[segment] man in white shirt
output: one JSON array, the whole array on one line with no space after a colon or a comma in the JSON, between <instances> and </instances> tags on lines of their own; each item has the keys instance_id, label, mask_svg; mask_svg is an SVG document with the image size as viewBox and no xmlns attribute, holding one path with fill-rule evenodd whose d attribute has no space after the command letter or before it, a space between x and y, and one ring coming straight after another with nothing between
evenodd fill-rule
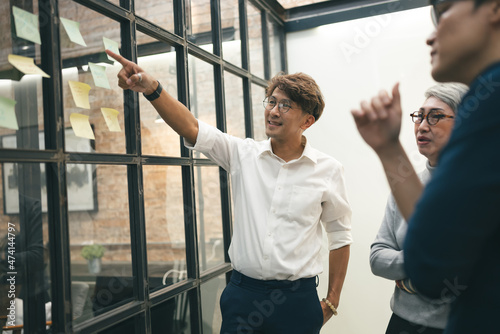
<instances>
[{"instance_id":1,"label":"man in white shirt","mask_svg":"<svg viewBox=\"0 0 500 334\"><path fill-rule=\"evenodd\" d=\"M301 73L290 75L278 75L272 79L266 91L265 108L266 133L270 140L257 142L252 139L242 139L231 136L194 118L187 108L164 91L158 81L135 64L107 50L108 54L122 64L123 68L118 75L120 87L143 93L170 127L185 139L186 147L200 151L231 174L235 215L233 236L229 252L233 269L231 281L224 291L220 301L223 320L221 334L237 333L302 334L318 333L323 324L336 312L349 258L349 246L352 242L350 222L351 212L346 196L342 166L334 159L312 148L302 133L318 120L324 108L323 96L312 77ZM320 221L324 224L329 240L329 286L327 296L320 303L316 290L316 276L322 272L321 246L322 232Z\"/></svg>"}]
</instances>

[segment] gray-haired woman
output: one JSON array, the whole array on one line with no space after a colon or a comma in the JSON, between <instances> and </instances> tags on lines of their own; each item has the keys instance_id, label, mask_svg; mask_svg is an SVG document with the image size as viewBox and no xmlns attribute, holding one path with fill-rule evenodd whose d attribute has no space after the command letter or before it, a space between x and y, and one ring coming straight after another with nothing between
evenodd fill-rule
<instances>
[{"instance_id":1,"label":"gray-haired woman","mask_svg":"<svg viewBox=\"0 0 500 334\"><path fill-rule=\"evenodd\" d=\"M370 262L372 272L376 275L396 282L395 290L391 300L391 308L393 313L385 334L441 334L445 328L449 311L449 300L431 300L420 295L413 287L404 270L403 251L403 245L407 230L407 224L400 212L392 195L388 199L384 218L376 238L371 247ZM448 141L454 124L455 111L462 97L467 91L467 86L455 83L447 83L435 85L425 92L426 99L421 108L410 115L415 125L415 137L419 152L427 158L426 169L418 175L423 183L427 183L438 163L439 154Z\"/></svg>"}]
</instances>

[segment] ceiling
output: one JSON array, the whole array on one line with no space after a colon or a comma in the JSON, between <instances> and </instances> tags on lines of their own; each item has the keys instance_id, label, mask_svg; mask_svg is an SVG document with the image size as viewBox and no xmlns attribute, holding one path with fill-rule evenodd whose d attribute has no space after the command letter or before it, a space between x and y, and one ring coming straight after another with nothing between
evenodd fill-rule
<instances>
[{"instance_id":1,"label":"ceiling","mask_svg":"<svg viewBox=\"0 0 500 334\"><path fill-rule=\"evenodd\" d=\"M282 6L284 10L285 32L291 32L314 28L323 25L378 15L389 14L404 10L427 6L429 5L429 0L266 0L277 2Z\"/></svg>"}]
</instances>

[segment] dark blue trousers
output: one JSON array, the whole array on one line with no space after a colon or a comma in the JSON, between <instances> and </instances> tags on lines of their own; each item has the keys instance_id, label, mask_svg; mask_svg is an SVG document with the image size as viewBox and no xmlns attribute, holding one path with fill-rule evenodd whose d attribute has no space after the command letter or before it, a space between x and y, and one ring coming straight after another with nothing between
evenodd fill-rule
<instances>
[{"instance_id":1,"label":"dark blue trousers","mask_svg":"<svg viewBox=\"0 0 500 334\"><path fill-rule=\"evenodd\" d=\"M230 283L226 287L221 296L220 301L222 320L221 334L318 334L323 324L323 314L316 288L316 277L290 281L272 280L266 281L253 279L233 270Z\"/></svg>"}]
</instances>

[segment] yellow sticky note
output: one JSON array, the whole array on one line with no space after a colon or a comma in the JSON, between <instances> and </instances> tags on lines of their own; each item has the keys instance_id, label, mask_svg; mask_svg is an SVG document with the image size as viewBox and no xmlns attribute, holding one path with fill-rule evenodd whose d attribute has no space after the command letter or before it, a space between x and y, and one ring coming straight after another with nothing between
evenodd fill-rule
<instances>
[{"instance_id":1,"label":"yellow sticky note","mask_svg":"<svg viewBox=\"0 0 500 334\"><path fill-rule=\"evenodd\" d=\"M15 112L15 107L16 101L8 98L0 97L0 127L8 128L11 129L18 130L18 124Z\"/></svg>"},{"instance_id":2,"label":"yellow sticky note","mask_svg":"<svg viewBox=\"0 0 500 334\"><path fill-rule=\"evenodd\" d=\"M111 132L121 132L121 129L118 120L119 111L116 110L111 108L101 108L101 110L105 120L108 127Z\"/></svg>"},{"instance_id":3,"label":"yellow sticky note","mask_svg":"<svg viewBox=\"0 0 500 334\"><path fill-rule=\"evenodd\" d=\"M9 63L13 65L14 67L20 71L25 74L33 74L40 75L43 77L49 78L51 77L34 64L34 59L27 57L10 54L9 53L8 58Z\"/></svg>"},{"instance_id":4,"label":"yellow sticky note","mask_svg":"<svg viewBox=\"0 0 500 334\"><path fill-rule=\"evenodd\" d=\"M76 106L82 108L86 109L90 109L89 96L89 92L91 88L88 84L83 83L74 81L68 81Z\"/></svg>"},{"instance_id":5,"label":"yellow sticky note","mask_svg":"<svg viewBox=\"0 0 500 334\"><path fill-rule=\"evenodd\" d=\"M76 113L72 113L70 116L70 122L76 136L95 140L95 137L89 121L89 116L84 115Z\"/></svg>"},{"instance_id":6,"label":"yellow sticky note","mask_svg":"<svg viewBox=\"0 0 500 334\"><path fill-rule=\"evenodd\" d=\"M105 49L107 49L115 53L116 54L120 54L119 52L119 48L118 43L112 40L105 37L103 37L103 41ZM108 59L114 62L115 60L111 57L108 55L107 54Z\"/></svg>"},{"instance_id":7,"label":"yellow sticky note","mask_svg":"<svg viewBox=\"0 0 500 334\"><path fill-rule=\"evenodd\" d=\"M39 29L39 23L38 16L15 6L12 7L13 13L16 33L17 37L25 39L38 44L41 44L41 41Z\"/></svg>"},{"instance_id":8,"label":"yellow sticky note","mask_svg":"<svg viewBox=\"0 0 500 334\"><path fill-rule=\"evenodd\" d=\"M106 71L106 67L102 66L89 62L88 64L90 69L96 86L99 87L110 89L112 87L110 87L108 79L105 72Z\"/></svg>"},{"instance_id":9,"label":"yellow sticky note","mask_svg":"<svg viewBox=\"0 0 500 334\"><path fill-rule=\"evenodd\" d=\"M80 23L72 20L66 19L61 17L60 19L63 26L64 27L67 34L71 41L75 43L83 46L87 46L81 34L80 29Z\"/></svg>"}]
</instances>

